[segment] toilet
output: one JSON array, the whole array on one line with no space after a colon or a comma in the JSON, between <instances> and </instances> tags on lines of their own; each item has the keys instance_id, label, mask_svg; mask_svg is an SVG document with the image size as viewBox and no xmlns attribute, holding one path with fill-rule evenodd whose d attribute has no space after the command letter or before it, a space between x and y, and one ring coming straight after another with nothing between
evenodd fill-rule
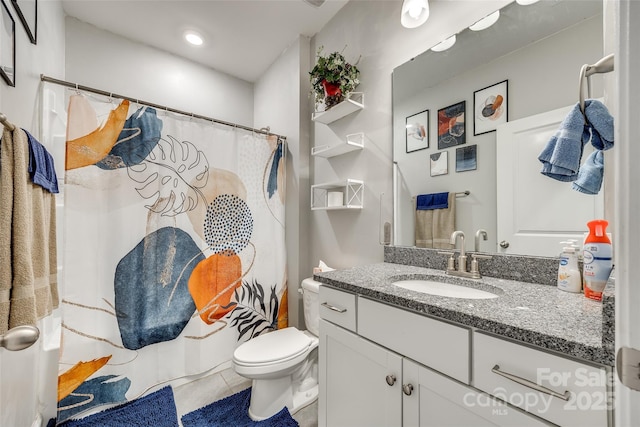
<instances>
[{"instance_id":1,"label":"toilet","mask_svg":"<svg viewBox=\"0 0 640 427\"><path fill-rule=\"evenodd\" d=\"M255 421L263 420L276 414L286 406L291 414L314 402L318 395L318 337L319 315L318 292L320 283L310 278L302 280L303 308L307 330L303 331L290 327L263 334L238 346L234 352L232 362L235 373L252 380L251 398L249 408L249 417Z\"/></svg>"}]
</instances>

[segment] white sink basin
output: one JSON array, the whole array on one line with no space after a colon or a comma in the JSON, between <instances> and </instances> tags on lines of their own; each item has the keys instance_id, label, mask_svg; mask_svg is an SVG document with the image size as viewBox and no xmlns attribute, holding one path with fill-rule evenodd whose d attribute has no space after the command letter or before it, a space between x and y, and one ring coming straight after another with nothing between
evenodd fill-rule
<instances>
[{"instance_id":1,"label":"white sink basin","mask_svg":"<svg viewBox=\"0 0 640 427\"><path fill-rule=\"evenodd\" d=\"M401 280L392 283L393 285L410 290L434 295L454 298L475 299L487 299L496 298L500 296L490 292L475 288L440 282L428 280Z\"/></svg>"}]
</instances>

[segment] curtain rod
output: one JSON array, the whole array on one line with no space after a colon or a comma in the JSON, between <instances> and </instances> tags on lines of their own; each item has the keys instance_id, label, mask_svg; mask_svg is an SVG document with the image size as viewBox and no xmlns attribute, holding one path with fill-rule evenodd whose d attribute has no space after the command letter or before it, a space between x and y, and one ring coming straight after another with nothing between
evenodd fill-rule
<instances>
[{"instance_id":1,"label":"curtain rod","mask_svg":"<svg viewBox=\"0 0 640 427\"><path fill-rule=\"evenodd\" d=\"M41 81L60 85L105 96L114 97L126 100L158 109L208 121L261 134L268 135L273 135L286 141L286 136L279 135L270 132L269 127L261 129L257 129L205 116L184 111L161 105L134 98L121 95L106 91L58 79L41 74Z\"/></svg>"}]
</instances>

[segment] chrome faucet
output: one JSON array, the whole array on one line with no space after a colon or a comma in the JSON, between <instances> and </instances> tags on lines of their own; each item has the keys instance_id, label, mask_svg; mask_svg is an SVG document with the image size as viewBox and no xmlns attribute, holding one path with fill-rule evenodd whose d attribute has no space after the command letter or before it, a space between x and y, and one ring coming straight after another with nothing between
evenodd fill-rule
<instances>
[{"instance_id":1,"label":"chrome faucet","mask_svg":"<svg viewBox=\"0 0 640 427\"><path fill-rule=\"evenodd\" d=\"M479 279L481 275L479 271L478 259L490 259L491 256L472 253L471 271L466 271L467 263L467 259L464 242L464 233L458 230L453 232L450 239L450 243L454 246L454 252L448 252L444 251L438 253L450 255L450 256L447 262L446 273L450 275ZM461 244L460 253L457 260L457 268L456 270L455 248L458 238L460 238ZM484 233L485 239L487 234L485 230L479 230L476 234L476 252L479 241L480 235Z\"/></svg>"},{"instance_id":2,"label":"chrome faucet","mask_svg":"<svg viewBox=\"0 0 640 427\"><path fill-rule=\"evenodd\" d=\"M478 229L475 235L474 249L475 253L480 251L480 238L482 235L482 237L485 242L488 238L488 235L485 229Z\"/></svg>"},{"instance_id":3,"label":"chrome faucet","mask_svg":"<svg viewBox=\"0 0 640 427\"><path fill-rule=\"evenodd\" d=\"M454 245L454 251L459 236L461 241L461 246L460 253L458 257L458 267L457 272L466 272L466 259L465 244L464 240L465 240L464 232L458 230L453 232L450 239L450 244Z\"/></svg>"}]
</instances>

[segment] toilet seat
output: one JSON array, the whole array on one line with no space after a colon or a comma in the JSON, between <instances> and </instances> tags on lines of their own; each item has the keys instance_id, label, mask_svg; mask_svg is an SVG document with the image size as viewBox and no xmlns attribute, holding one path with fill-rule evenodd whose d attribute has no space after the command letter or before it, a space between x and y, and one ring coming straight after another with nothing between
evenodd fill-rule
<instances>
[{"instance_id":1,"label":"toilet seat","mask_svg":"<svg viewBox=\"0 0 640 427\"><path fill-rule=\"evenodd\" d=\"M244 343L235 350L233 358L235 364L245 366L262 366L282 363L294 359L307 352L314 342L310 336L292 326L287 328L262 335Z\"/></svg>"}]
</instances>

